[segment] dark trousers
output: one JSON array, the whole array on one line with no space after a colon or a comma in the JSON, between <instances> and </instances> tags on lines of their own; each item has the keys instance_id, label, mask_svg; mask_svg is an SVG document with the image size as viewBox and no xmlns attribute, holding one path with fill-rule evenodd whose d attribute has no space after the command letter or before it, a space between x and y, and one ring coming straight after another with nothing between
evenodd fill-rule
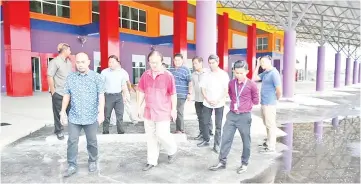
<instances>
[{"instance_id":1,"label":"dark trousers","mask_svg":"<svg viewBox=\"0 0 361 184\"><path fill-rule=\"evenodd\" d=\"M97 137L97 133L98 123L96 122L92 124L88 125L77 125L70 122L69 121L68 127L68 131L69 135L67 145L68 143L67 154L67 159L69 166L72 166L77 167L78 144L81 130L84 129L85 134L86 136L87 144L87 148L89 157L88 162L96 162L98 157Z\"/></svg>"},{"instance_id":2,"label":"dark trousers","mask_svg":"<svg viewBox=\"0 0 361 184\"><path fill-rule=\"evenodd\" d=\"M220 150L219 159L221 163L226 164L227 160L227 157L230 151L233 141L236 130L238 129L242 139L243 145L242 157L241 157L243 166L244 165L248 165L248 161L250 157L250 146L251 142L250 131L252 119L251 117L251 113L243 113L237 114L231 111L227 113L226 117L226 121L223 128L222 139L221 147Z\"/></svg>"},{"instance_id":3,"label":"dark trousers","mask_svg":"<svg viewBox=\"0 0 361 184\"><path fill-rule=\"evenodd\" d=\"M204 107L203 102L195 102L195 108L199 124L199 129L201 136L202 134L202 128L204 116L203 113L203 109ZM209 122L209 133L211 134L213 130L213 123L212 118Z\"/></svg>"},{"instance_id":4,"label":"dark trousers","mask_svg":"<svg viewBox=\"0 0 361 184\"><path fill-rule=\"evenodd\" d=\"M52 105L54 120L54 133L57 134L62 132L63 131L63 127L60 121L60 113L62 106L62 104L63 96L59 95L58 93L54 93L52 96ZM70 108L70 104L69 104L66 110L67 115L68 115Z\"/></svg>"},{"instance_id":5,"label":"dark trousers","mask_svg":"<svg viewBox=\"0 0 361 184\"><path fill-rule=\"evenodd\" d=\"M180 131L184 132L184 108L186 99L177 98L177 112L176 127L176 131Z\"/></svg>"},{"instance_id":6,"label":"dark trousers","mask_svg":"<svg viewBox=\"0 0 361 184\"><path fill-rule=\"evenodd\" d=\"M224 106L219 108L214 108L215 112L215 124L216 130L215 128L214 142L214 146L218 146L220 145L221 135L222 122ZM210 140L209 129L209 123L211 119L212 111L213 113L213 108L209 108L205 106L204 105L203 111L204 119L202 128L203 139L204 141L208 141Z\"/></svg>"},{"instance_id":7,"label":"dark trousers","mask_svg":"<svg viewBox=\"0 0 361 184\"><path fill-rule=\"evenodd\" d=\"M123 98L121 93L115 93L113 94L105 93L105 119L103 123L103 133L109 133L109 127L110 119L112 112L113 108L114 109L116 116L116 120L117 130L118 134L122 134L125 132L123 128L122 128L124 109L124 105Z\"/></svg>"}]
</instances>

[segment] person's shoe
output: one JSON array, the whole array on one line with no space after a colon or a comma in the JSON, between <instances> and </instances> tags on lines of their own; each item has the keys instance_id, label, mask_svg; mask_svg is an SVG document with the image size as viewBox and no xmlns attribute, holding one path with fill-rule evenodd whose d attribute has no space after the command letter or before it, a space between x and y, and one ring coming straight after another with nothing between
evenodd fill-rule
<instances>
[{"instance_id":1,"label":"person's shoe","mask_svg":"<svg viewBox=\"0 0 361 184\"><path fill-rule=\"evenodd\" d=\"M267 147L262 149L261 148L260 153L267 154L271 154L276 153L276 151L268 148L269 147Z\"/></svg>"},{"instance_id":2,"label":"person's shoe","mask_svg":"<svg viewBox=\"0 0 361 184\"><path fill-rule=\"evenodd\" d=\"M125 132L118 132L118 134L125 134Z\"/></svg>"},{"instance_id":3,"label":"person's shoe","mask_svg":"<svg viewBox=\"0 0 361 184\"><path fill-rule=\"evenodd\" d=\"M88 167L89 171L89 172L93 172L97 171L97 166L96 162L90 162Z\"/></svg>"},{"instance_id":4,"label":"person's shoe","mask_svg":"<svg viewBox=\"0 0 361 184\"><path fill-rule=\"evenodd\" d=\"M220 162L218 164L213 166L209 167L209 170L214 171L220 170L221 169L225 169L226 167L226 165Z\"/></svg>"},{"instance_id":5,"label":"person's shoe","mask_svg":"<svg viewBox=\"0 0 361 184\"><path fill-rule=\"evenodd\" d=\"M64 138L64 134L61 132L57 134L56 134L58 139L61 140L65 139Z\"/></svg>"},{"instance_id":6,"label":"person's shoe","mask_svg":"<svg viewBox=\"0 0 361 184\"><path fill-rule=\"evenodd\" d=\"M168 163L173 163L175 161L177 156L177 152L172 155L168 155Z\"/></svg>"},{"instance_id":7,"label":"person's shoe","mask_svg":"<svg viewBox=\"0 0 361 184\"><path fill-rule=\"evenodd\" d=\"M153 168L154 166L155 165L148 164L141 170L146 171L147 171Z\"/></svg>"},{"instance_id":8,"label":"person's shoe","mask_svg":"<svg viewBox=\"0 0 361 184\"><path fill-rule=\"evenodd\" d=\"M198 136L193 139L195 140L201 140L203 138L202 134L199 134Z\"/></svg>"},{"instance_id":9,"label":"person's shoe","mask_svg":"<svg viewBox=\"0 0 361 184\"><path fill-rule=\"evenodd\" d=\"M261 147L265 148L268 147L267 143L265 142L262 144L257 145L260 147Z\"/></svg>"},{"instance_id":10,"label":"person's shoe","mask_svg":"<svg viewBox=\"0 0 361 184\"><path fill-rule=\"evenodd\" d=\"M132 125L137 125L139 123L137 122L139 121L135 120L131 122L134 124Z\"/></svg>"},{"instance_id":11,"label":"person's shoe","mask_svg":"<svg viewBox=\"0 0 361 184\"><path fill-rule=\"evenodd\" d=\"M103 134L109 134L109 131L103 131Z\"/></svg>"},{"instance_id":12,"label":"person's shoe","mask_svg":"<svg viewBox=\"0 0 361 184\"><path fill-rule=\"evenodd\" d=\"M247 170L247 166L242 164L237 170L237 173L240 174L246 171Z\"/></svg>"},{"instance_id":13,"label":"person's shoe","mask_svg":"<svg viewBox=\"0 0 361 184\"><path fill-rule=\"evenodd\" d=\"M209 141L203 141L199 143L196 145L199 147L204 147L209 146Z\"/></svg>"},{"instance_id":14,"label":"person's shoe","mask_svg":"<svg viewBox=\"0 0 361 184\"><path fill-rule=\"evenodd\" d=\"M68 168L65 172L63 176L65 177L69 177L77 172L77 168L73 166L72 166L68 167Z\"/></svg>"},{"instance_id":15,"label":"person's shoe","mask_svg":"<svg viewBox=\"0 0 361 184\"><path fill-rule=\"evenodd\" d=\"M218 154L219 152L219 146L217 146L215 145L212 150L216 153Z\"/></svg>"},{"instance_id":16,"label":"person's shoe","mask_svg":"<svg viewBox=\"0 0 361 184\"><path fill-rule=\"evenodd\" d=\"M209 133L210 136L214 136L213 132L211 130Z\"/></svg>"}]
</instances>

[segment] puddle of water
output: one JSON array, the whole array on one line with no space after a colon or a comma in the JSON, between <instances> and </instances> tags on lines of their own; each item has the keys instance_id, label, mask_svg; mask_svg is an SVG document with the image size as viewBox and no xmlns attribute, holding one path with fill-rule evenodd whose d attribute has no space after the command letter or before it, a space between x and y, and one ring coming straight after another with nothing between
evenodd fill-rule
<instances>
[{"instance_id":1,"label":"puddle of water","mask_svg":"<svg viewBox=\"0 0 361 184\"><path fill-rule=\"evenodd\" d=\"M277 140L289 148L284 151L282 156L277 160L277 164L272 165L269 169L254 178L243 181L240 183L268 183L272 180L272 183L360 183L360 117L355 117L349 118L333 118L331 122L297 123L298 124L287 123L282 128L287 135Z\"/></svg>"}]
</instances>

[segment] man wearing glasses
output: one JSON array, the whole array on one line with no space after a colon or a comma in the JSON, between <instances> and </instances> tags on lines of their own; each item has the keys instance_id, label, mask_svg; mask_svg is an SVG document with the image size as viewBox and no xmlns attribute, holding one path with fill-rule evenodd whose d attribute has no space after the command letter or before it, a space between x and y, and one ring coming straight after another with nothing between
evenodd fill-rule
<instances>
[{"instance_id":1,"label":"man wearing glasses","mask_svg":"<svg viewBox=\"0 0 361 184\"><path fill-rule=\"evenodd\" d=\"M282 96L282 92L280 75L277 69L273 67L272 62L272 58L269 56L264 56L257 59L257 63L254 72L253 77L253 81L257 81L262 80L261 95L261 111L262 119L266 127L267 133L267 138L264 143L259 146L262 148L261 152L266 153L274 153L276 145L276 132L277 128L276 121L276 108L277 102L280 98ZM260 66L265 71L258 75Z\"/></svg>"},{"instance_id":2,"label":"man wearing glasses","mask_svg":"<svg viewBox=\"0 0 361 184\"><path fill-rule=\"evenodd\" d=\"M241 166L237 169L237 173L239 174L247 170L248 162L250 155L250 150L251 138L250 131L252 119L251 116L251 112L253 105L257 105L259 102L259 92L256 83L250 80L246 77L249 71L247 62L241 60L234 63L233 70L234 75L235 79L231 80L228 85L228 93L231 100L230 106L230 110L226 117L226 121L223 128L222 139L221 147L219 157L219 163L216 165L208 168L213 171L226 168L227 157L230 151L233 141L236 130L238 130L241 136L243 144L243 148L241 160Z\"/></svg>"}]
</instances>

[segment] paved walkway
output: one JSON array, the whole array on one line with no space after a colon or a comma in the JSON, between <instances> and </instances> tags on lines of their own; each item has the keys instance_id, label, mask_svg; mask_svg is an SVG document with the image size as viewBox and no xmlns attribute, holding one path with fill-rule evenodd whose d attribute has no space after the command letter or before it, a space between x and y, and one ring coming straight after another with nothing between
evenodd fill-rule
<instances>
[{"instance_id":1,"label":"paved walkway","mask_svg":"<svg viewBox=\"0 0 361 184\"><path fill-rule=\"evenodd\" d=\"M100 172L89 177L86 168L87 156L84 136L80 139L79 156L80 171L77 176L64 181L61 175L66 166L66 141L58 141L52 133L52 114L50 97L48 93L36 93L33 97L17 98L2 96L2 108L1 113L2 121L12 125L1 127L0 144L2 151L2 170L1 174L2 182L8 183L13 182L80 182L84 183L97 182L122 182L127 183L142 182L154 182L158 183L169 182L204 182L208 183L215 182L238 183L242 180L253 177L267 168L281 153L267 156L258 153L257 145L267 133L259 116L259 106L255 106L251 130L252 136L252 154L248 171L241 175L236 175L235 170L239 165L240 152L242 147L240 137L236 134L233 149L230 154L228 168L216 174L207 170L209 166L216 162L218 156L209 149L201 149L196 147L197 141L191 140L192 136L198 135L198 130L193 102L187 102L185 110L186 129L187 135L177 135L176 139L179 145L180 155L178 161L172 165L164 164L166 156L161 153L160 166L148 173L140 172L146 160L146 149L145 138L143 134L107 135L99 135L100 155ZM280 125L288 119L293 121L305 119L311 120L317 116L305 114L305 109L322 108L324 112L332 111L346 103L347 107L355 109L350 113L359 114L359 97L360 85L354 85L340 90L320 93L304 93L313 90L314 84L310 83L297 83L296 93L301 94L295 96L294 102L282 101L278 104ZM13 146L3 147L25 136L25 140L19 140ZM277 144L278 151L287 149L283 144ZM322 118L332 118L334 114L326 114ZM278 136L284 136L285 132L278 130ZM328 98L336 95L345 98ZM46 125L50 126L37 131ZM27 136L31 132L36 132L32 135ZM225 108L225 114L229 109ZM290 116L291 112L297 112ZM125 116L125 122L129 118ZM302 85L302 89L297 88Z\"/></svg>"}]
</instances>

